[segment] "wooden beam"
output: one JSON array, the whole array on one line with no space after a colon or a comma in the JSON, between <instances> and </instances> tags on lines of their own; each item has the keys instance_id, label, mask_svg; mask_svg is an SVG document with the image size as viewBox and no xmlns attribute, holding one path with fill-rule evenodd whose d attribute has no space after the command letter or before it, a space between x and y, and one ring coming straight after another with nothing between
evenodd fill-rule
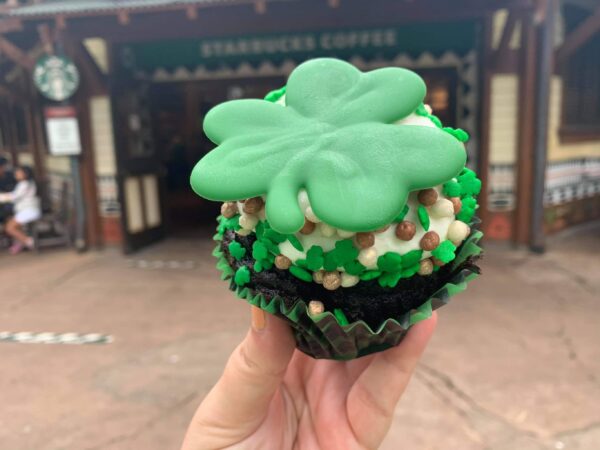
<instances>
[{"instance_id":1,"label":"wooden beam","mask_svg":"<svg viewBox=\"0 0 600 450\"><path fill-rule=\"evenodd\" d=\"M583 45L598 32L600 32L600 5L594 12L593 14L586 19L572 32L568 35L561 47L557 50L556 55L557 62L562 63L572 54Z\"/></svg>"},{"instance_id":2,"label":"wooden beam","mask_svg":"<svg viewBox=\"0 0 600 450\"><path fill-rule=\"evenodd\" d=\"M522 17L521 54L518 101L518 130L516 174L516 208L514 220L514 226L513 241L518 244L528 244L530 239L530 223L532 203L533 159L535 142L535 129L536 112L535 107L537 44L536 31L532 14L527 14Z\"/></svg>"},{"instance_id":3,"label":"wooden beam","mask_svg":"<svg viewBox=\"0 0 600 450\"><path fill-rule=\"evenodd\" d=\"M85 86L86 91L91 95L106 95L108 91L108 83L106 75L103 73L87 50L84 44L76 39L65 33L63 40L65 48L68 55L72 57L82 74L82 82Z\"/></svg>"},{"instance_id":4,"label":"wooden beam","mask_svg":"<svg viewBox=\"0 0 600 450\"><path fill-rule=\"evenodd\" d=\"M35 60L26 53L4 37L0 35L0 53L4 54L8 58L14 62L18 65L28 70L32 70L35 64Z\"/></svg>"},{"instance_id":5,"label":"wooden beam","mask_svg":"<svg viewBox=\"0 0 600 450\"><path fill-rule=\"evenodd\" d=\"M97 178L94 156L95 149L92 134L92 126L90 113L89 96L91 93L86 92L85 88L76 94L74 101L77 107L82 148L79 167L84 200L86 204L85 212L86 218L86 240L89 246L96 248L100 248L103 244L102 227L98 201Z\"/></svg>"},{"instance_id":6,"label":"wooden beam","mask_svg":"<svg viewBox=\"0 0 600 450\"><path fill-rule=\"evenodd\" d=\"M49 24L43 23L45 24L40 24L37 28L41 43L46 54L54 54L54 44L51 30Z\"/></svg>"},{"instance_id":7,"label":"wooden beam","mask_svg":"<svg viewBox=\"0 0 600 450\"><path fill-rule=\"evenodd\" d=\"M507 57L510 45L511 38L513 37L517 22L516 12L512 11L508 15L498 47L495 51L493 57L493 64L494 68L498 68Z\"/></svg>"},{"instance_id":8,"label":"wooden beam","mask_svg":"<svg viewBox=\"0 0 600 450\"><path fill-rule=\"evenodd\" d=\"M23 28L22 23L20 19L12 18L7 18L9 19L4 19L0 21L0 34L8 33L10 32L21 31Z\"/></svg>"},{"instance_id":9,"label":"wooden beam","mask_svg":"<svg viewBox=\"0 0 600 450\"><path fill-rule=\"evenodd\" d=\"M491 190L489 184L490 146L490 126L491 104L491 89L492 67L491 63L493 54L491 48L493 24L493 16L490 14L483 19L483 27L481 48L482 60L481 67L482 73L481 77L482 83L480 101L480 124L479 151L477 159L477 171L482 183L483 188L478 200L480 207L478 211L478 215L482 221L483 230L485 231L488 223L489 213L489 193Z\"/></svg>"}]
</instances>

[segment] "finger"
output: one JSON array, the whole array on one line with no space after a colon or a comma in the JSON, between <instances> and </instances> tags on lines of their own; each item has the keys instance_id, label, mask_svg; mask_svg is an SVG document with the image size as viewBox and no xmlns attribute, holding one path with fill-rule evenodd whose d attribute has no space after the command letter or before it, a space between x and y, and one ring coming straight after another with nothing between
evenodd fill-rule
<instances>
[{"instance_id":1,"label":"finger","mask_svg":"<svg viewBox=\"0 0 600 450\"><path fill-rule=\"evenodd\" d=\"M364 356L357 359L351 360L347 362L346 368L348 375L349 379L353 382L357 379L370 364L376 355L371 354L371 355Z\"/></svg>"},{"instance_id":2,"label":"finger","mask_svg":"<svg viewBox=\"0 0 600 450\"><path fill-rule=\"evenodd\" d=\"M411 327L401 344L391 349L375 355L370 365L363 371L350 391L347 400L347 409L348 419L357 439L368 448L377 448L390 426L396 404L406 387L419 359L432 335L436 325L437 317L435 311L431 318L421 322Z\"/></svg>"},{"instance_id":3,"label":"finger","mask_svg":"<svg viewBox=\"0 0 600 450\"><path fill-rule=\"evenodd\" d=\"M189 428L186 443L195 441L199 437L206 438L206 433L217 430L219 434L233 438L232 434L239 434L240 439L255 431L266 415L271 401L280 384L293 353L295 346L294 338L289 327L286 323L256 307L252 307L252 326L244 340L234 351L230 357L222 376L201 404ZM195 448L184 444L183 449Z\"/></svg>"}]
</instances>

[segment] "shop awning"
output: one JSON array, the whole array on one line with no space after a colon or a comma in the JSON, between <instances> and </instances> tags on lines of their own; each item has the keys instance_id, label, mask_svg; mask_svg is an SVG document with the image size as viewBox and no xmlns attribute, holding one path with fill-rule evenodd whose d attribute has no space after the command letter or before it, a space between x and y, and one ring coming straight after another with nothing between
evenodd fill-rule
<instances>
[{"instance_id":1,"label":"shop awning","mask_svg":"<svg viewBox=\"0 0 600 450\"><path fill-rule=\"evenodd\" d=\"M24 5L12 8L6 11L6 16L25 18L32 18L49 17L59 15L82 15L109 14L121 10L139 11L148 10L156 10L192 6L230 5L247 3L252 4L257 3L253 0L47 0L36 4ZM264 0L267 2L282 2L297 1L299 0Z\"/></svg>"}]
</instances>

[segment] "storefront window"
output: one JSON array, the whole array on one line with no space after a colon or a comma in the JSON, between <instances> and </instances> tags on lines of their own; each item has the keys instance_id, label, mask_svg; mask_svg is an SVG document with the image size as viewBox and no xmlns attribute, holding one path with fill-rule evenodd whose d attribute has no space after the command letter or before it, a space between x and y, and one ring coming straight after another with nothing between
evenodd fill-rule
<instances>
[{"instance_id":1,"label":"storefront window","mask_svg":"<svg viewBox=\"0 0 600 450\"><path fill-rule=\"evenodd\" d=\"M598 56L600 52L600 35L598 35L576 52L567 64L566 77L564 81L564 126L573 129L588 129L593 128L600 133L600 60Z\"/></svg>"},{"instance_id":2,"label":"storefront window","mask_svg":"<svg viewBox=\"0 0 600 450\"><path fill-rule=\"evenodd\" d=\"M570 56L563 66L563 103L561 137L567 140L597 139L600 135L600 60L598 56L600 52L600 34L596 34ZM565 9L565 19L567 32L571 32L580 25L588 16L588 12L580 8L570 6Z\"/></svg>"},{"instance_id":3,"label":"storefront window","mask_svg":"<svg viewBox=\"0 0 600 450\"><path fill-rule=\"evenodd\" d=\"M457 101L458 77L456 69L452 68L436 68L434 69L420 69L416 70L419 74L424 79L427 86L427 94L425 99L425 103L430 105L434 113L442 122L446 126L457 127Z\"/></svg>"}]
</instances>

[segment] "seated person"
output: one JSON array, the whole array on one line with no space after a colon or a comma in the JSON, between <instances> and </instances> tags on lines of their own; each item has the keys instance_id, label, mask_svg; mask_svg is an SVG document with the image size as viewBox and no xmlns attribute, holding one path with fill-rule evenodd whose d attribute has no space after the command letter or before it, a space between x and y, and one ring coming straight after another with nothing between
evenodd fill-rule
<instances>
[{"instance_id":1,"label":"seated person","mask_svg":"<svg viewBox=\"0 0 600 450\"><path fill-rule=\"evenodd\" d=\"M12 173L9 169L8 160L4 157L0 155L0 193L7 192L11 192L14 188L16 183ZM7 219L13 215L13 207L12 203L8 202L0 202L0 225L4 223Z\"/></svg>"},{"instance_id":2,"label":"seated person","mask_svg":"<svg viewBox=\"0 0 600 450\"><path fill-rule=\"evenodd\" d=\"M27 236L23 230L22 226L41 218L41 212L40 201L37 195L35 182L33 178L33 172L31 168L23 166L15 169L15 178L17 183L13 191L8 193L0 193L0 202L12 202L14 210L14 215L7 220L5 228L6 233L14 239L14 243L10 250L10 254L18 254L24 247L31 249L34 245L33 238Z\"/></svg>"}]
</instances>

